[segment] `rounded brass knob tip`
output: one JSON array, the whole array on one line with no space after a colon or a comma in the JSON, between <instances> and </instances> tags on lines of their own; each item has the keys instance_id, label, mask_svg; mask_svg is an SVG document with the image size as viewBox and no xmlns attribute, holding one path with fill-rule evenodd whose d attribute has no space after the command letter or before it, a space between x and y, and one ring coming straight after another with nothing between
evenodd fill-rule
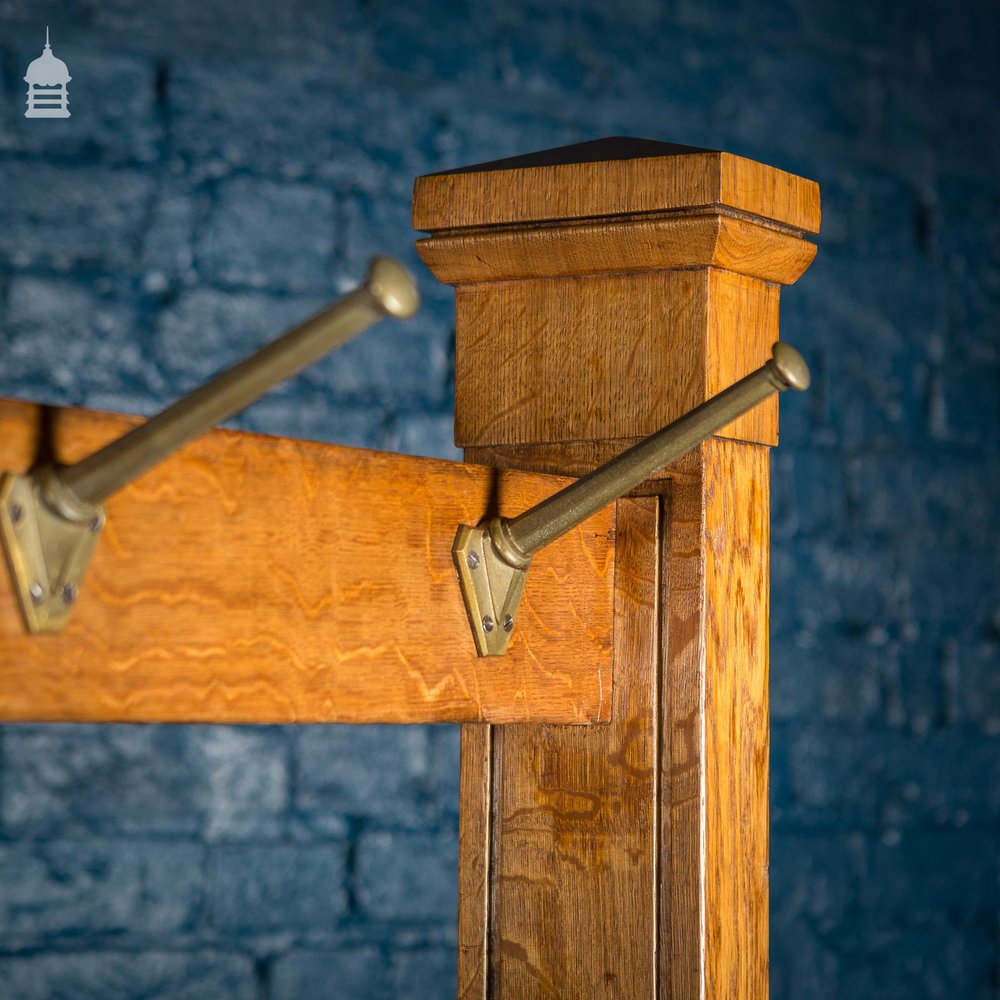
<instances>
[{"instance_id":1,"label":"rounded brass knob tip","mask_svg":"<svg viewBox=\"0 0 1000 1000\"><path fill-rule=\"evenodd\" d=\"M385 314L404 319L412 317L420 307L420 297L415 281L410 273L400 262L389 256L377 256L371 260L365 284Z\"/></svg>"},{"instance_id":2,"label":"rounded brass knob tip","mask_svg":"<svg viewBox=\"0 0 1000 1000\"><path fill-rule=\"evenodd\" d=\"M808 365L800 353L788 343L780 341L773 345L772 354L772 365L787 386L800 391L808 390L811 380Z\"/></svg>"}]
</instances>

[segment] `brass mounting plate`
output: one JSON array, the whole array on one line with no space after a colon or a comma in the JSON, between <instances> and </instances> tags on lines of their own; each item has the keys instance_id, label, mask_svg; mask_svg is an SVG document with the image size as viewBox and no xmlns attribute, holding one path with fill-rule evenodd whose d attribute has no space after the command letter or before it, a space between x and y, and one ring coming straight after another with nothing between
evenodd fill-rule
<instances>
[{"instance_id":1,"label":"brass mounting plate","mask_svg":"<svg viewBox=\"0 0 1000 1000\"><path fill-rule=\"evenodd\" d=\"M495 551L487 525L472 527L460 525L452 549L460 586L478 654L482 657L502 655L506 653L512 634L528 570L511 567Z\"/></svg>"},{"instance_id":2,"label":"brass mounting plate","mask_svg":"<svg viewBox=\"0 0 1000 1000\"><path fill-rule=\"evenodd\" d=\"M0 478L0 537L26 627L32 633L61 631L67 623L80 590L81 581L104 524L104 511L97 507L93 516L81 521L72 520L52 510L42 497L40 484L33 475L3 474Z\"/></svg>"}]
</instances>

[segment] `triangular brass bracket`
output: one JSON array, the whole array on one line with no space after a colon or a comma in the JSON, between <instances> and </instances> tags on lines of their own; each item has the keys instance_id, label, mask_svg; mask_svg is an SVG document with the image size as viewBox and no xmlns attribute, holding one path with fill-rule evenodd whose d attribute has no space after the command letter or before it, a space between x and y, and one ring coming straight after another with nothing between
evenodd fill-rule
<instances>
[{"instance_id":1,"label":"triangular brass bracket","mask_svg":"<svg viewBox=\"0 0 1000 1000\"><path fill-rule=\"evenodd\" d=\"M27 475L3 474L0 478L0 537L26 627L32 633L61 631L67 623L80 590L81 582L105 521L101 506L83 506L60 492L57 479L47 467Z\"/></svg>"},{"instance_id":2,"label":"triangular brass bracket","mask_svg":"<svg viewBox=\"0 0 1000 1000\"><path fill-rule=\"evenodd\" d=\"M499 525L495 520L476 527L460 525L453 546L453 553L461 590L479 656L499 656L506 653L514 627L530 560L520 567L512 565L500 555L494 543L493 532Z\"/></svg>"}]
</instances>

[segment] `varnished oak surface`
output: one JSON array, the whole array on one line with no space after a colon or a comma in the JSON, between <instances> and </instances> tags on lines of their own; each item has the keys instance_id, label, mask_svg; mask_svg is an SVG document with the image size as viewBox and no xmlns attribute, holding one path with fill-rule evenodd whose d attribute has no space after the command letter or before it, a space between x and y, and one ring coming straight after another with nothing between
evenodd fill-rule
<instances>
[{"instance_id":1,"label":"varnished oak surface","mask_svg":"<svg viewBox=\"0 0 1000 1000\"><path fill-rule=\"evenodd\" d=\"M638 438L653 433L767 361L778 335L778 286L731 272L705 268L694 270L643 271L635 274L477 283L457 288L456 353L456 442L463 447L551 445ZM737 439L772 444L777 443L777 399L773 397L720 432Z\"/></svg>"},{"instance_id":2,"label":"varnished oak surface","mask_svg":"<svg viewBox=\"0 0 1000 1000\"><path fill-rule=\"evenodd\" d=\"M31 637L23 631L5 567L0 585L0 720L304 722L554 721L583 724L608 717L611 694L613 512L606 510L534 559L510 653L502 659L477 658L452 564L450 548L458 523L478 523L496 499L501 513L516 513L558 488L561 481L537 474L496 472L481 467L217 430L160 465L107 503L108 521L66 633ZM82 411L54 412L55 454L70 462L126 430L132 419ZM36 457L41 410L30 404L0 401L0 469L22 473Z\"/></svg>"},{"instance_id":3,"label":"varnished oak surface","mask_svg":"<svg viewBox=\"0 0 1000 1000\"><path fill-rule=\"evenodd\" d=\"M656 498L619 503L615 582L616 681L612 724L582 732L559 726L465 727L463 731L463 773L462 854L486 849L483 862L463 861L460 873L459 996L463 998L652 998L656 973L658 873L658 834L656 818L659 674L659 512Z\"/></svg>"},{"instance_id":4,"label":"varnished oak surface","mask_svg":"<svg viewBox=\"0 0 1000 1000\"><path fill-rule=\"evenodd\" d=\"M705 444L704 502L705 506L705 686L704 777L705 801L705 981L707 997L766 998L768 989L768 907L769 629L769 460L766 448L712 440Z\"/></svg>"},{"instance_id":5,"label":"varnished oak surface","mask_svg":"<svg viewBox=\"0 0 1000 1000\"><path fill-rule=\"evenodd\" d=\"M615 628L620 675L615 690L613 721L582 742L560 727L520 727L495 730L495 757L504 763L493 779L498 828L494 837L493 930L495 995L562 997L650 997L655 979L656 867L655 811L658 669L657 645L658 515L654 499L622 502L616 581Z\"/></svg>"},{"instance_id":6,"label":"varnished oak surface","mask_svg":"<svg viewBox=\"0 0 1000 1000\"><path fill-rule=\"evenodd\" d=\"M776 222L793 230L816 234L820 226L819 188L814 182L764 164L724 152L700 151L688 154L586 162L429 175L416 179L412 221L416 230L430 232L534 222L592 219L699 207L725 207Z\"/></svg>"},{"instance_id":7,"label":"varnished oak surface","mask_svg":"<svg viewBox=\"0 0 1000 1000\"><path fill-rule=\"evenodd\" d=\"M482 1000L570 997L764 1000L767 996L768 904L767 868L768 708L767 695L768 453L765 447L713 438L651 485L661 494L618 504L615 584L616 679L611 724L583 731L558 726L512 727L468 726L463 729L459 939L460 997Z\"/></svg>"},{"instance_id":8,"label":"varnished oak surface","mask_svg":"<svg viewBox=\"0 0 1000 1000\"><path fill-rule=\"evenodd\" d=\"M615 683L610 724L591 728L466 726L463 731L459 947L461 1000L533 1000L554 997L662 1000L766 1000L768 984L767 810L768 446L777 444L777 398L772 398L639 487L634 498L619 503L615 581ZM456 436L468 459L504 468L582 475L765 363L778 336L779 292L802 274L816 251L806 234L819 230L819 199L816 184L738 157L620 137L417 180L414 224L432 235L417 245L436 276L456 286Z\"/></svg>"},{"instance_id":9,"label":"varnished oak surface","mask_svg":"<svg viewBox=\"0 0 1000 1000\"><path fill-rule=\"evenodd\" d=\"M769 469L767 448L712 438L699 449L698 462L676 467L665 496L667 526L661 551L663 669L660 822L661 835L660 962L661 996L677 1000L700 997L765 1000L768 986L768 664Z\"/></svg>"},{"instance_id":10,"label":"varnished oak surface","mask_svg":"<svg viewBox=\"0 0 1000 1000\"><path fill-rule=\"evenodd\" d=\"M474 282L621 272L679 267L710 266L786 284L795 282L814 259L817 246L779 228L720 213L700 213L653 217L643 216L597 223L492 229L485 232L443 234L417 243L422 258L440 280L456 285Z\"/></svg>"},{"instance_id":11,"label":"varnished oak surface","mask_svg":"<svg viewBox=\"0 0 1000 1000\"><path fill-rule=\"evenodd\" d=\"M460 799L458 895L458 937L457 946L458 1000L482 1000L489 995L491 912L492 889L493 773L494 727L488 724L466 724L461 729Z\"/></svg>"}]
</instances>

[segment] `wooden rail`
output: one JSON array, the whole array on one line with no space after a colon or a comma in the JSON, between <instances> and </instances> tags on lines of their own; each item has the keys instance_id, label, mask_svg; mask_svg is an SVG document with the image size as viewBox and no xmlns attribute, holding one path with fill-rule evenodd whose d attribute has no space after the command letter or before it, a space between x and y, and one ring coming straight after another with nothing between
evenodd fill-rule
<instances>
[{"instance_id":1,"label":"wooden rail","mask_svg":"<svg viewBox=\"0 0 1000 1000\"><path fill-rule=\"evenodd\" d=\"M6 572L0 582L0 720L283 722L451 722L462 721L590 723L608 718L611 695L613 511L606 510L537 557L508 657L498 660L478 659L452 564L451 546L458 523L476 524L495 505L500 514L515 514L562 486L565 479L228 431L214 431L164 462L107 502L108 520L65 634L30 636L24 632ZM51 420L52 446L63 461L74 461L135 423L130 418L75 410L46 411L25 402L0 402L0 469L22 473L39 453L40 428Z\"/></svg>"}]
</instances>

